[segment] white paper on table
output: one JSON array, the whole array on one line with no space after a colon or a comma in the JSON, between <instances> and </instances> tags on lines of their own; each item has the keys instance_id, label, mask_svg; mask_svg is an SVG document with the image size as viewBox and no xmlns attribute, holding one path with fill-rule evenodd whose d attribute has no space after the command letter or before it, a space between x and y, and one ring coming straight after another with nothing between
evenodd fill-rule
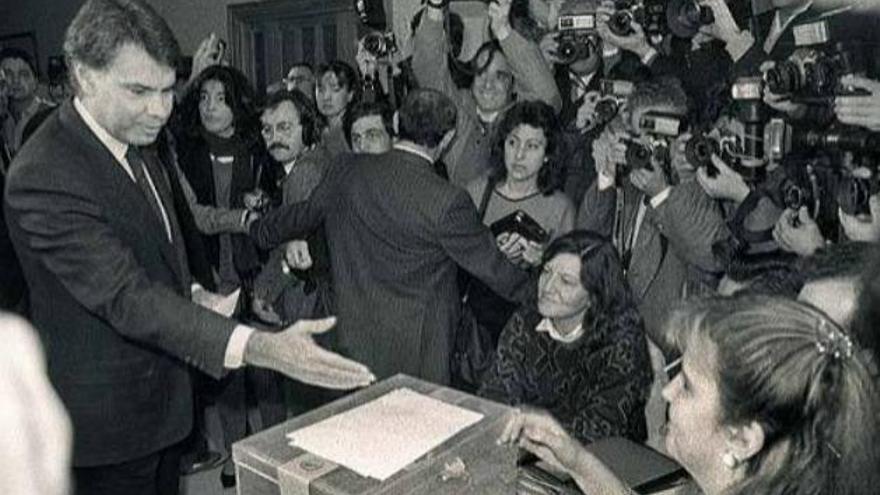
<instances>
[{"instance_id":1,"label":"white paper on table","mask_svg":"<svg viewBox=\"0 0 880 495\"><path fill-rule=\"evenodd\" d=\"M429 452L457 433L482 419L484 415L434 399L402 387L372 401L288 434L291 445L303 449L328 460L344 466L361 475L383 481Z\"/></svg>"},{"instance_id":2,"label":"white paper on table","mask_svg":"<svg viewBox=\"0 0 880 495\"><path fill-rule=\"evenodd\" d=\"M240 288L225 296L220 294L214 293L204 289L198 289L193 292L192 299L195 303L228 318L232 315L237 305L241 290Z\"/></svg>"}]
</instances>

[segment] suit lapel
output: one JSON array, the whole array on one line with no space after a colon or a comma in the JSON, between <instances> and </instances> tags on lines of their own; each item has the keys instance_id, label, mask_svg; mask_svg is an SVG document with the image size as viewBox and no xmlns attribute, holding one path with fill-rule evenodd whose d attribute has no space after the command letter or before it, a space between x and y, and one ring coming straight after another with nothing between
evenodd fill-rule
<instances>
[{"instance_id":1,"label":"suit lapel","mask_svg":"<svg viewBox=\"0 0 880 495\"><path fill-rule=\"evenodd\" d=\"M113 208L122 213L122 217L127 219L135 225L142 226L144 231L144 237L156 242L163 258L181 282L182 280L180 261L174 251L175 247L169 243L163 222L153 211L140 189L123 167L87 126L73 106L70 100L60 108L61 121L68 127L84 146L84 152L94 158L86 162L91 164L95 173L105 185L104 190ZM169 195L163 196L161 184L167 188L167 182L147 165L173 227L176 223L173 218L173 210L168 210Z\"/></svg>"}]
</instances>

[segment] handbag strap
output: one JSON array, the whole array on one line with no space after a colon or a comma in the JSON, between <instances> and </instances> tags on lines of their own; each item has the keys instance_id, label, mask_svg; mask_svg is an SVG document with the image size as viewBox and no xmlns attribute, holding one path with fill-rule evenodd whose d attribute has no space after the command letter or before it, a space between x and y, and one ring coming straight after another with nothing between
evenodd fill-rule
<instances>
[{"instance_id":1,"label":"handbag strap","mask_svg":"<svg viewBox=\"0 0 880 495\"><path fill-rule=\"evenodd\" d=\"M498 181L495 177L490 176L487 180L487 182L483 192L478 210L478 215L481 222L485 217L486 211L493 192L494 188Z\"/></svg>"}]
</instances>

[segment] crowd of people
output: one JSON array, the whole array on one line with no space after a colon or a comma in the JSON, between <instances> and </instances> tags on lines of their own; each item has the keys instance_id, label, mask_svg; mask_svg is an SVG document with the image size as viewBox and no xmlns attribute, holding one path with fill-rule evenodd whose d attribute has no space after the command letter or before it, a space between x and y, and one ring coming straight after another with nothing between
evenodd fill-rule
<instances>
[{"instance_id":1,"label":"crowd of people","mask_svg":"<svg viewBox=\"0 0 880 495\"><path fill-rule=\"evenodd\" d=\"M51 100L28 53L16 49L0 50L0 166L3 189L0 308L30 320L42 344L36 344L24 320L5 315L0 320L33 359L22 372L49 407L44 416L77 493L176 494L179 475L219 463L224 486L236 484L232 460L213 454L252 433L397 372L465 390L518 408L499 441L515 444L570 475L586 493L632 494L614 472L583 446L608 437L623 437L670 454L691 474L685 493L869 494L876 490L880 457L880 289L880 38L880 11L867 0L770 0L764 4L721 0L493 0L486 5L485 40L469 62L459 61L463 27L446 0L425 0L412 24L411 57L371 50L362 37L355 62L295 63L283 79L259 89L224 58L223 41L211 33L194 52L189 75L179 71L180 49L166 22L143 0L87 0L67 29L63 47L70 83ZM66 493L67 481L49 468L44 493ZM223 438L211 438L204 411L215 404ZM222 296L238 297L230 318L210 310ZM248 420L248 403L257 405L257 425ZM44 368L58 396L39 377Z\"/></svg>"}]
</instances>

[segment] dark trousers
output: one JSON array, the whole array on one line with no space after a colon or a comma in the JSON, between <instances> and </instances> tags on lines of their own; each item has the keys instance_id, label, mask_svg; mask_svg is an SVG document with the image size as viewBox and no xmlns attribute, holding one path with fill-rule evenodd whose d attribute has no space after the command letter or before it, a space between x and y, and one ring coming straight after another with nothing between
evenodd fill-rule
<instances>
[{"instance_id":1,"label":"dark trousers","mask_svg":"<svg viewBox=\"0 0 880 495\"><path fill-rule=\"evenodd\" d=\"M74 468L73 472L76 486L75 495L177 495L179 491L181 446L178 444L140 458L113 465Z\"/></svg>"}]
</instances>

